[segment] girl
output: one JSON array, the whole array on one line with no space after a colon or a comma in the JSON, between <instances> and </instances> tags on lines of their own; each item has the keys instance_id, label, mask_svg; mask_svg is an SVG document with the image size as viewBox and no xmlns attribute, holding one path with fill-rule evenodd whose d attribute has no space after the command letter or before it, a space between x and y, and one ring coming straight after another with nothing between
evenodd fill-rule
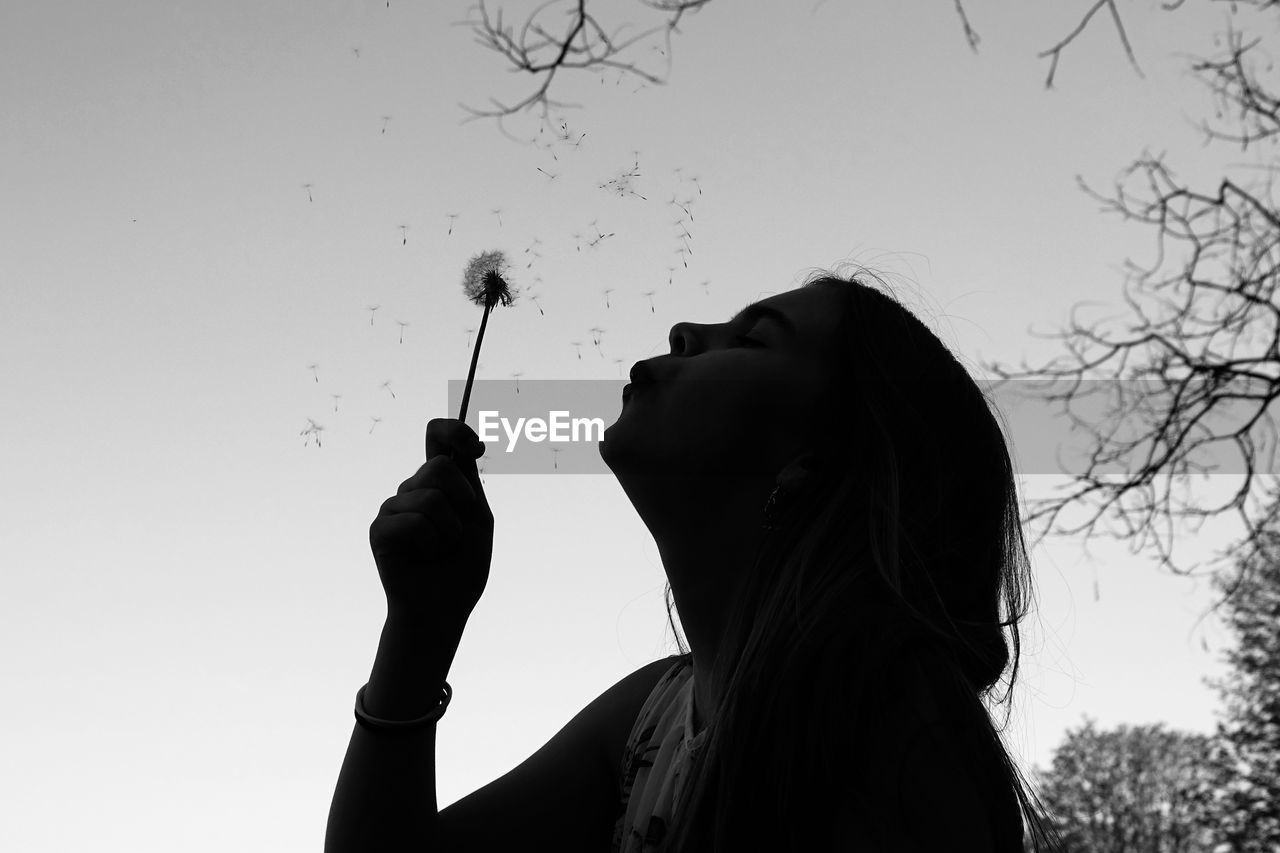
<instances>
[{"instance_id":1,"label":"girl","mask_svg":"<svg viewBox=\"0 0 1280 853\"><path fill-rule=\"evenodd\" d=\"M646 851L1013 851L1053 849L1057 842L982 703L1009 670L1002 701L1009 702L1020 659L1018 624L1030 605L1031 582L1008 447L990 407L968 372L926 326L885 292L853 278L821 273L796 289L756 302L722 324L678 323L670 332L670 353L636 364L619 418L605 433L599 451L655 539L689 647L637 671L605 692L523 765L437 814L434 808L434 723L440 708L417 727L393 731L382 724L420 715L446 673L463 626L487 579L493 522L475 474L476 437L464 425L433 421L441 438L427 464L385 505L370 533L389 603L388 625L335 796L326 849L359 849L378 833L412 832L414 850L520 849ZM426 655L427 687L405 688L404 647ZM408 819L405 789L430 792L431 814ZM358 799L351 790L372 780L381 788ZM370 807L386 797L402 806Z\"/></svg>"}]
</instances>

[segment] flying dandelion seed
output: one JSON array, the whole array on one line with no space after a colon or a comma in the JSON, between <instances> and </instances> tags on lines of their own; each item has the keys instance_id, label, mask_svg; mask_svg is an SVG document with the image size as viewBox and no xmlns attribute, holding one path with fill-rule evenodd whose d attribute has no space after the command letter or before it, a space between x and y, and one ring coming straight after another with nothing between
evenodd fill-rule
<instances>
[{"instance_id":1,"label":"flying dandelion seed","mask_svg":"<svg viewBox=\"0 0 1280 853\"><path fill-rule=\"evenodd\" d=\"M655 310L653 301L653 297L656 293L656 291L646 291L640 295L644 296L648 299L651 309L651 313L655 313Z\"/></svg>"},{"instance_id":2,"label":"flying dandelion seed","mask_svg":"<svg viewBox=\"0 0 1280 853\"><path fill-rule=\"evenodd\" d=\"M558 470L558 455L562 448L552 447L548 449L550 449L553 454L553 466L554 470Z\"/></svg>"},{"instance_id":3,"label":"flying dandelion seed","mask_svg":"<svg viewBox=\"0 0 1280 853\"><path fill-rule=\"evenodd\" d=\"M304 447L308 446L311 440L314 439L318 448L322 447L321 438L321 433L324 429L323 425L319 424L310 418L307 418L308 426L298 434L304 437Z\"/></svg>"},{"instance_id":4,"label":"flying dandelion seed","mask_svg":"<svg viewBox=\"0 0 1280 853\"><path fill-rule=\"evenodd\" d=\"M673 280L674 274L677 268L674 266L670 266L672 267L668 267L669 274L668 283L669 285L673 284Z\"/></svg>"},{"instance_id":5,"label":"flying dandelion seed","mask_svg":"<svg viewBox=\"0 0 1280 853\"><path fill-rule=\"evenodd\" d=\"M400 327L399 343L403 345L404 328L410 324L404 321L395 321Z\"/></svg>"},{"instance_id":6,"label":"flying dandelion seed","mask_svg":"<svg viewBox=\"0 0 1280 853\"><path fill-rule=\"evenodd\" d=\"M370 416L372 424L368 434L372 434L377 425L381 422L382 418L374 416Z\"/></svg>"},{"instance_id":7,"label":"flying dandelion seed","mask_svg":"<svg viewBox=\"0 0 1280 853\"><path fill-rule=\"evenodd\" d=\"M372 305L370 306L366 306L366 310L368 310L371 312L370 325L373 326L374 324L374 315L381 306L379 305Z\"/></svg>"},{"instance_id":8,"label":"flying dandelion seed","mask_svg":"<svg viewBox=\"0 0 1280 853\"><path fill-rule=\"evenodd\" d=\"M489 212L496 216L500 228L503 224L501 214L502 213L501 209L493 209Z\"/></svg>"},{"instance_id":9,"label":"flying dandelion seed","mask_svg":"<svg viewBox=\"0 0 1280 853\"><path fill-rule=\"evenodd\" d=\"M545 170L540 167L536 167L537 171L538 171L548 178L549 181L554 181L558 176L558 174L549 172Z\"/></svg>"},{"instance_id":10,"label":"flying dandelion seed","mask_svg":"<svg viewBox=\"0 0 1280 853\"><path fill-rule=\"evenodd\" d=\"M515 294L510 281L510 265L504 253L495 250L480 253L472 257L465 268L462 283L464 293L473 304L483 305L483 312L464 392L458 420L465 422L465 417L483 338L490 312L498 305L509 306L513 303Z\"/></svg>"},{"instance_id":11,"label":"flying dandelion seed","mask_svg":"<svg viewBox=\"0 0 1280 853\"><path fill-rule=\"evenodd\" d=\"M360 49L357 47L353 47L352 50L356 58L359 59L360 57Z\"/></svg>"},{"instance_id":12,"label":"flying dandelion seed","mask_svg":"<svg viewBox=\"0 0 1280 853\"><path fill-rule=\"evenodd\" d=\"M618 375L621 376L622 374L622 370L621 366L624 360L621 358L614 358L613 361L618 367Z\"/></svg>"},{"instance_id":13,"label":"flying dandelion seed","mask_svg":"<svg viewBox=\"0 0 1280 853\"><path fill-rule=\"evenodd\" d=\"M643 200L647 200L647 198L635 190L634 183L635 179L640 177L640 173L637 159L636 164L630 169L622 171L615 177L599 185L599 188L619 197L634 196Z\"/></svg>"},{"instance_id":14,"label":"flying dandelion seed","mask_svg":"<svg viewBox=\"0 0 1280 853\"><path fill-rule=\"evenodd\" d=\"M697 189L698 195L702 195L702 191L700 186L698 176L691 176L689 180L693 183L696 189Z\"/></svg>"},{"instance_id":15,"label":"flying dandelion seed","mask_svg":"<svg viewBox=\"0 0 1280 853\"><path fill-rule=\"evenodd\" d=\"M338 401L343 396L340 394L330 394L334 401L334 407L333 411L338 413Z\"/></svg>"},{"instance_id":16,"label":"flying dandelion seed","mask_svg":"<svg viewBox=\"0 0 1280 853\"><path fill-rule=\"evenodd\" d=\"M313 184L308 183L301 186L307 191L308 197L308 202L313 202L313 199L311 191Z\"/></svg>"},{"instance_id":17,"label":"flying dandelion seed","mask_svg":"<svg viewBox=\"0 0 1280 853\"><path fill-rule=\"evenodd\" d=\"M383 115L385 116L381 116L382 123L381 130L381 134L385 135L388 123L392 117Z\"/></svg>"},{"instance_id":18,"label":"flying dandelion seed","mask_svg":"<svg viewBox=\"0 0 1280 853\"><path fill-rule=\"evenodd\" d=\"M699 283L704 288L704 292L709 296L709 288L711 283L710 280L705 280Z\"/></svg>"},{"instance_id":19,"label":"flying dandelion seed","mask_svg":"<svg viewBox=\"0 0 1280 853\"><path fill-rule=\"evenodd\" d=\"M392 398L395 400L396 396L390 387L391 381L387 380L378 387L384 388L390 393Z\"/></svg>"},{"instance_id":20,"label":"flying dandelion seed","mask_svg":"<svg viewBox=\"0 0 1280 853\"><path fill-rule=\"evenodd\" d=\"M467 335L467 339L466 348L469 349L471 348L471 335L476 331L475 328L469 328L465 330Z\"/></svg>"},{"instance_id":21,"label":"flying dandelion seed","mask_svg":"<svg viewBox=\"0 0 1280 853\"><path fill-rule=\"evenodd\" d=\"M312 371L316 383L318 383L318 372L317 374L318 364L316 363L312 363L307 366L307 369Z\"/></svg>"},{"instance_id":22,"label":"flying dandelion seed","mask_svg":"<svg viewBox=\"0 0 1280 853\"><path fill-rule=\"evenodd\" d=\"M580 361L582 357L580 349L581 345L582 345L580 341L571 341L570 344L576 348L577 353L577 357Z\"/></svg>"},{"instance_id":23,"label":"flying dandelion seed","mask_svg":"<svg viewBox=\"0 0 1280 853\"><path fill-rule=\"evenodd\" d=\"M407 225L398 225L399 230L401 230L402 234L402 245L407 245L407 235L406 233L409 226Z\"/></svg>"},{"instance_id":24,"label":"flying dandelion seed","mask_svg":"<svg viewBox=\"0 0 1280 853\"><path fill-rule=\"evenodd\" d=\"M607 309L611 308L609 297L609 293L611 293L614 288L606 288L602 290L602 292L605 298L606 306Z\"/></svg>"},{"instance_id":25,"label":"flying dandelion seed","mask_svg":"<svg viewBox=\"0 0 1280 853\"><path fill-rule=\"evenodd\" d=\"M545 317L545 313L541 307L539 301L539 296L533 295L529 297L538 309L540 313L540 315Z\"/></svg>"},{"instance_id":26,"label":"flying dandelion seed","mask_svg":"<svg viewBox=\"0 0 1280 853\"><path fill-rule=\"evenodd\" d=\"M536 138L531 141L534 147L546 151L551 154L554 161L558 162L558 157L555 152L554 147L554 143L548 142L544 145L540 145Z\"/></svg>"},{"instance_id":27,"label":"flying dandelion seed","mask_svg":"<svg viewBox=\"0 0 1280 853\"><path fill-rule=\"evenodd\" d=\"M587 241L588 247L594 249L604 240L617 234L613 232L606 234L598 227L598 219L597 219L588 224L595 229L597 236Z\"/></svg>"},{"instance_id":28,"label":"flying dandelion seed","mask_svg":"<svg viewBox=\"0 0 1280 853\"><path fill-rule=\"evenodd\" d=\"M520 394L518 378L523 375L523 372L513 372L511 375L515 382L515 393Z\"/></svg>"},{"instance_id":29,"label":"flying dandelion seed","mask_svg":"<svg viewBox=\"0 0 1280 853\"><path fill-rule=\"evenodd\" d=\"M449 226L447 234L451 236L453 228L455 222L459 215L455 213L456 214L445 214L449 220Z\"/></svg>"}]
</instances>

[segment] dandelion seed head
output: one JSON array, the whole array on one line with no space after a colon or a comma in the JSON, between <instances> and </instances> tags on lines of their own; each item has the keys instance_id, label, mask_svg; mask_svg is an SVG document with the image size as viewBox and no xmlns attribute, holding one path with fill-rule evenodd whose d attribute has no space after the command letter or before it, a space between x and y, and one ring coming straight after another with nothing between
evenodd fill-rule
<instances>
[{"instance_id":1,"label":"dandelion seed head","mask_svg":"<svg viewBox=\"0 0 1280 853\"><path fill-rule=\"evenodd\" d=\"M510 283L511 266L503 251L495 250L477 254L471 258L465 269L462 283L464 292L469 300L478 305L495 305L500 302L503 306L510 306L514 300L516 291Z\"/></svg>"}]
</instances>

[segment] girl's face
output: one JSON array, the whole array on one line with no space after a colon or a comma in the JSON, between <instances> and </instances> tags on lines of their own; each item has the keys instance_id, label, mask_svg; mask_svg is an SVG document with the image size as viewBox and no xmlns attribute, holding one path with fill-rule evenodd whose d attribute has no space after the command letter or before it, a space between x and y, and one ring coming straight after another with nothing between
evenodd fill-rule
<instances>
[{"instance_id":1,"label":"girl's face","mask_svg":"<svg viewBox=\"0 0 1280 853\"><path fill-rule=\"evenodd\" d=\"M726 324L676 323L669 335L671 353L639 362L631 369L631 384L618 419L605 432L599 447L603 459L620 479L651 476L756 478L775 475L783 465L813 442L814 415L823 405L831 374L830 357L824 352L843 309L839 294L822 287L803 287L764 299L745 308Z\"/></svg>"}]
</instances>

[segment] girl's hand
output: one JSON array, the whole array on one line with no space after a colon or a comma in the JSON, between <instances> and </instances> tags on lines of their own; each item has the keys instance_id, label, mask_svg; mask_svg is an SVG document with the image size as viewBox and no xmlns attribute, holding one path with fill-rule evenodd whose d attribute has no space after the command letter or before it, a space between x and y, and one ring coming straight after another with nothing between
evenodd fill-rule
<instances>
[{"instance_id":1,"label":"girl's hand","mask_svg":"<svg viewBox=\"0 0 1280 853\"><path fill-rule=\"evenodd\" d=\"M438 418L429 421L426 432L426 462L399 487L396 495L384 501L369 530L371 548L390 608L414 613L460 632L487 584L491 560L494 522L477 470L476 460L486 449L472 429L458 419Z\"/></svg>"}]
</instances>

